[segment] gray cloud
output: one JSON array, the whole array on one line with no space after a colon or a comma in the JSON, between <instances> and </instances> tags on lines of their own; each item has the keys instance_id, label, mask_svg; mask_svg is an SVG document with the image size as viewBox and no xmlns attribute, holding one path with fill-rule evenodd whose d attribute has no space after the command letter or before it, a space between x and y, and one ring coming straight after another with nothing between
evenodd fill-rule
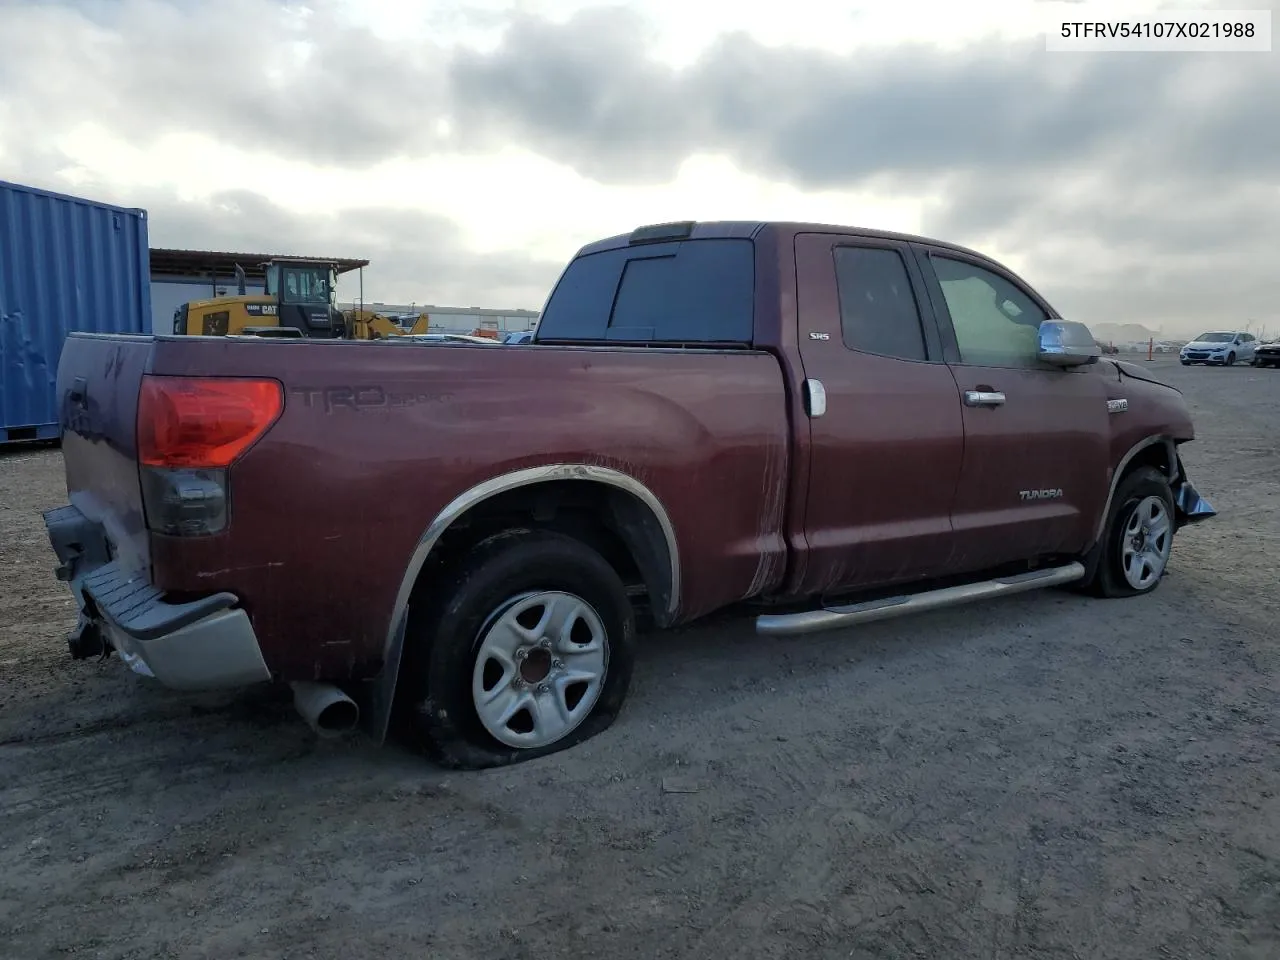
<instances>
[{"instance_id":1,"label":"gray cloud","mask_svg":"<svg viewBox=\"0 0 1280 960\"><path fill-rule=\"evenodd\" d=\"M1022 272L1064 311L1092 322L1143 322L1172 334L1203 325L1265 320L1280 329L1273 253L1280 245L1280 61L1269 55L1049 55L1040 41L982 44L948 53L920 46L839 56L807 50L767 47L744 35L725 35L690 68L674 72L647 58L643 44L625 42L636 26L626 13L601 12L556 26L525 19L514 23L497 51L459 55L449 67L455 107L475 137L513 136L599 180L620 185L669 177L694 150L725 152L748 170L805 187L875 187L889 193L938 195L923 232L1018 255Z\"/></svg>"},{"instance_id":2,"label":"gray cloud","mask_svg":"<svg viewBox=\"0 0 1280 960\"><path fill-rule=\"evenodd\" d=\"M302 214L282 208L252 190L216 193L203 201L186 201L160 189L120 191L109 184L89 180L70 188L70 192L104 202L147 209L151 246L270 254L360 258L372 261L365 271L365 299L391 303L430 302L443 306L477 306L538 310L565 263L560 260L541 259L517 252L477 253L468 250L458 225L450 219L405 209L378 207L348 210L336 215ZM71 168L70 159L54 151L42 151L20 157L10 177L34 186L68 192L68 186L39 171ZM357 290L355 274L341 279L339 293L343 299L355 299Z\"/></svg>"},{"instance_id":3,"label":"gray cloud","mask_svg":"<svg viewBox=\"0 0 1280 960\"><path fill-rule=\"evenodd\" d=\"M905 186L971 169L998 175L1035 168L1043 173L1079 168L1125 143L1144 142L1145 174L1197 165L1233 174L1275 173L1267 148L1280 144L1280 66L1272 55L1050 55L1040 39L977 44L952 53L921 45L837 55L811 50L769 47L743 34L725 35L690 68L674 71L647 57L639 16L621 8L585 12L560 25L523 17L512 21L498 50L457 53L448 66L454 110L470 135L495 141L515 136L607 183L666 179L692 151L720 149L760 171L806 186L855 185L873 177L890 177Z\"/></svg>"},{"instance_id":4,"label":"gray cloud","mask_svg":"<svg viewBox=\"0 0 1280 960\"><path fill-rule=\"evenodd\" d=\"M468 252L457 224L448 219L406 209L372 208L345 211L336 216L304 215L286 211L257 193L239 191L214 195L207 203L188 203L162 193L129 199L148 209L152 245L287 254L360 257L372 261L365 271L366 299L405 303L430 301L440 305L539 309L564 263L507 252L488 254ZM355 275L342 280L340 296L355 299Z\"/></svg>"},{"instance_id":5,"label":"gray cloud","mask_svg":"<svg viewBox=\"0 0 1280 960\"><path fill-rule=\"evenodd\" d=\"M0 60L0 83L10 115L34 131L52 114L64 125L95 120L141 144L170 133L197 130L219 136L246 148L317 161L359 166L438 146L433 123L445 111L443 61L432 48L385 44L367 30L341 23L325 2L315 3L305 17L298 6L272 0L119 0L109 3L74 0L21 0L0 4L0 36L5 37L5 55Z\"/></svg>"},{"instance_id":6,"label":"gray cloud","mask_svg":"<svg viewBox=\"0 0 1280 960\"><path fill-rule=\"evenodd\" d=\"M1061 308L1090 320L1134 320L1175 330L1251 316L1278 317L1273 253L1280 241L1280 59L1272 55L1047 55L1042 40L982 43L952 53L917 45L841 56L810 50L768 47L741 33L726 33L689 67L676 71L651 58L647 21L623 8L590 9L559 24L513 14L497 49L442 51L426 45L385 44L366 31L341 26L326 1L315 0L310 18L265 0L233 0L253 29L226 28L237 17L221 4L127 2L97 8L93 23L65 3L0 5L0 33L10 38L0 77L0 112L12 128L38 131L46 117L99 119L143 143L167 130L198 128L280 154L357 167L393 156L521 144L616 187L665 181L694 152L724 152L745 169L805 187L867 187L904 195L936 195L924 232L1020 255L1022 272ZM364 221L360 242L379 247L378 229L401 231L381 247L412 270L400 240L428 234L382 210ZM354 239L329 221L290 219L257 218L272 229ZM503 257L476 269L515 270L514 276L555 278L553 267L509 265ZM310 43L310 57L277 77L288 53L282 35ZM450 277L476 274L459 262ZM423 243L423 258L447 256ZM435 127L443 117L452 121L447 136Z\"/></svg>"}]
</instances>

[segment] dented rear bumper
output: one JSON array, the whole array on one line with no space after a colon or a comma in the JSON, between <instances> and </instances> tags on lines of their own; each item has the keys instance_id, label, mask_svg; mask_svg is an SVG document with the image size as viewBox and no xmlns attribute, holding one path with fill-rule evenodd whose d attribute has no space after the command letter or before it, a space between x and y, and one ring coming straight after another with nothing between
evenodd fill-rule
<instances>
[{"instance_id":1,"label":"dented rear bumper","mask_svg":"<svg viewBox=\"0 0 1280 960\"><path fill-rule=\"evenodd\" d=\"M203 690L242 686L271 679L249 618L232 593L218 593L174 604L144 575L124 570L111 555L111 548L100 526L71 505L43 513L50 542L59 562L55 575L68 583L80 608L79 622L67 640L73 657L107 656L113 650L135 670L177 690Z\"/></svg>"}]
</instances>

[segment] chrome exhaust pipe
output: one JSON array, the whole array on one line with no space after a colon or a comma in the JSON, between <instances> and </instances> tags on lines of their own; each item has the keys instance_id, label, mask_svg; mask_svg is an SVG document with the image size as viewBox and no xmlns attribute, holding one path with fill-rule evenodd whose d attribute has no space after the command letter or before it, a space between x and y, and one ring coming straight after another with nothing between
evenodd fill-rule
<instances>
[{"instance_id":1,"label":"chrome exhaust pipe","mask_svg":"<svg viewBox=\"0 0 1280 960\"><path fill-rule=\"evenodd\" d=\"M294 696L294 704L299 713L311 728L321 737L336 737L353 730L359 722L359 706L333 683L297 681L290 683Z\"/></svg>"}]
</instances>

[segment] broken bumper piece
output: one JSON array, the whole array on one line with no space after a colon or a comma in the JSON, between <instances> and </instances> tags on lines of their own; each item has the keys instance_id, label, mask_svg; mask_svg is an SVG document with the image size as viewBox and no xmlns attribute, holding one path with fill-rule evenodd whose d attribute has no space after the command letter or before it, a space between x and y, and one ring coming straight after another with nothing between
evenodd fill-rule
<instances>
[{"instance_id":1,"label":"broken bumper piece","mask_svg":"<svg viewBox=\"0 0 1280 960\"><path fill-rule=\"evenodd\" d=\"M1183 478L1174 488L1175 510L1178 526L1199 522L1216 516L1217 512L1206 499L1202 497L1189 480Z\"/></svg>"},{"instance_id":2,"label":"broken bumper piece","mask_svg":"<svg viewBox=\"0 0 1280 960\"><path fill-rule=\"evenodd\" d=\"M220 593L182 602L172 602L141 573L125 571L111 556L101 527L84 516L76 507L69 505L44 513L48 537L59 562L56 576L68 584L79 607L79 621L67 640L73 658L105 657L113 651L136 672L179 690L208 690L242 686L272 679L246 611L235 606L237 598L230 593Z\"/></svg>"}]
</instances>

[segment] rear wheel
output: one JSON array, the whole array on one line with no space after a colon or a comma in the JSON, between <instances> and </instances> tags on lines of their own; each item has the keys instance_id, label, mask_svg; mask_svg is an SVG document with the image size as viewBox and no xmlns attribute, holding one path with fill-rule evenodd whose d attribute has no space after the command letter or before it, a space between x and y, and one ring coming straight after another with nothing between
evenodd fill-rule
<instances>
[{"instance_id":1,"label":"rear wheel","mask_svg":"<svg viewBox=\"0 0 1280 960\"><path fill-rule=\"evenodd\" d=\"M635 648L634 615L622 581L600 554L571 537L550 531L518 530L495 535L476 546L441 587L438 600L405 642L415 646L407 661L406 688L411 700L411 721L420 743L447 766L474 769L514 763L563 750L605 730L618 715L630 684Z\"/></svg>"},{"instance_id":2,"label":"rear wheel","mask_svg":"<svg viewBox=\"0 0 1280 960\"><path fill-rule=\"evenodd\" d=\"M1158 586L1166 570L1172 547L1174 532L1174 498L1167 478L1158 469L1143 467L1132 472L1121 481L1116 491L1099 546L1101 553L1091 581L1085 585L1095 595L1106 597L1128 597L1149 593Z\"/></svg>"}]
</instances>

